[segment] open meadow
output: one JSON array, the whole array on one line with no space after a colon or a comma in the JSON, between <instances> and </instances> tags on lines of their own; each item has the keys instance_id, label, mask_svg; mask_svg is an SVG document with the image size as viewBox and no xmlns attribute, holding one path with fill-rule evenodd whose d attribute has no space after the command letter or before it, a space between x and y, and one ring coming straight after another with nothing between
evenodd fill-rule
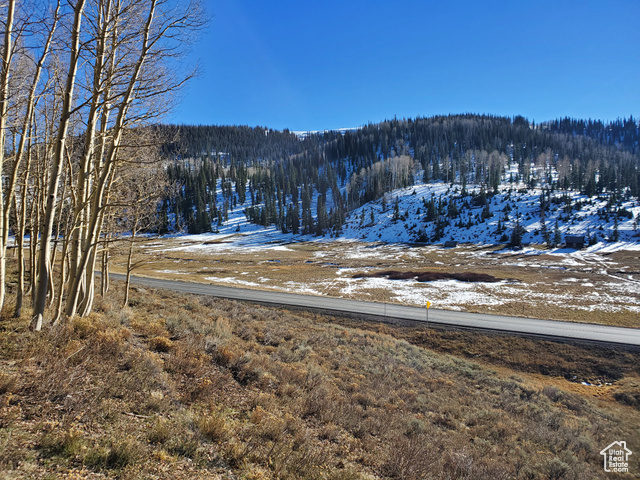
<instances>
[{"instance_id":1,"label":"open meadow","mask_svg":"<svg viewBox=\"0 0 640 480\"><path fill-rule=\"evenodd\" d=\"M250 233L221 235L211 234L148 238L136 248L137 266L132 272L136 275L241 287L421 306L430 301L435 308L560 320L599 323L629 327L640 327L640 252L635 244L599 244L584 250L557 249L549 250L531 247L516 251L493 245L462 245L455 248L443 248L437 245L394 244L351 241L313 241L295 242L272 229L258 229ZM111 267L112 272L124 272L126 251L114 249ZM425 273L443 276L457 274L463 281L447 278L423 282L414 277ZM381 274L390 271L396 272L397 280ZM486 275L479 282L472 277L477 274Z\"/></svg>"}]
</instances>

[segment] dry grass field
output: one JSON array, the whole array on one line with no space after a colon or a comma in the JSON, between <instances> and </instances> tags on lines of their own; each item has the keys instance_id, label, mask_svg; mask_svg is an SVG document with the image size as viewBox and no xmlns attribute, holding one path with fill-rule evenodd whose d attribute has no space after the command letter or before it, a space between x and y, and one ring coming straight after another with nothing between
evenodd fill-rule
<instances>
[{"instance_id":1,"label":"dry grass field","mask_svg":"<svg viewBox=\"0 0 640 480\"><path fill-rule=\"evenodd\" d=\"M134 270L134 274L155 277L268 290L274 290L424 306L426 299L436 308L607 324L640 328L640 251L625 251L594 253L567 251L552 253L532 248L517 253L498 246L462 246L452 249L430 246L345 242L257 243L250 244L241 236L213 236L200 235L146 240L138 250L139 267ZM421 282L415 279L397 279L379 278L380 273L389 270L418 273L424 276L453 275L459 276L486 275L496 278L498 282L463 282L452 280ZM122 273L125 263L124 254L115 249L111 270Z\"/></svg>"},{"instance_id":2,"label":"dry grass field","mask_svg":"<svg viewBox=\"0 0 640 480\"><path fill-rule=\"evenodd\" d=\"M29 318L0 319L0 477L4 479L316 479L339 480L374 479L562 479L633 478L640 474L640 372L638 353L516 338L383 325L201 297L138 289L132 293L129 306L122 309L120 284L114 284L107 298L98 298L95 313L38 333L28 331ZM604 475L600 450L616 440L625 440L632 451L631 475Z\"/></svg>"}]
</instances>

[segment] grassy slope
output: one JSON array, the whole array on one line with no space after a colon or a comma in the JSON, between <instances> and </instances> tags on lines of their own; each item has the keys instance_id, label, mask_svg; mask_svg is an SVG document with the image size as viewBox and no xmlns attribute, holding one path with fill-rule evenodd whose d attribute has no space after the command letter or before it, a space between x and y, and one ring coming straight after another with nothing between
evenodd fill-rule
<instances>
[{"instance_id":1,"label":"grassy slope","mask_svg":"<svg viewBox=\"0 0 640 480\"><path fill-rule=\"evenodd\" d=\"M129 308L121 309L114 295L98 301L96 314L38 334L27 331L28 318L0 320L0 478L235 478L262 479L471 478L475 479L604 478L599 451L614 440L626 440L633 451L640 452L640 374L637 354L581 348L536 341L376 325L225 301L138 290ZM568 382L561 376L614 383L599 389ZM632 455L632 472L640 472L637 455Z\"/></svg>"}]
</instances>

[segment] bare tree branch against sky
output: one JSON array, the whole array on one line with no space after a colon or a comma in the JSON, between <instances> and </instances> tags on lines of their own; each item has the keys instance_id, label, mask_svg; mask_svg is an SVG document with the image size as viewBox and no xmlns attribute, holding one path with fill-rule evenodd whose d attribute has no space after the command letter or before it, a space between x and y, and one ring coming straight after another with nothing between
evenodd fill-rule
<instances>
[{"instance_id":1,"label":"bare tree branch against sky","mask_svg":"<svg viewBox=\"0 0 640 480\"><path fill-rule=\"evenodd\" d=\"M201 64L201 76L189 86L177 111L168 120L181 123L263 125L273 128L299 130L351 127L394 117L471 112L510 115L520 114L539 121L565 116L611 120L640 114L640 92L636 86L640 77L640 2L635 0L554 2L472 1L443 2L415 0L385 1L360 0L311 2L240 0L211 0L205 3L213 22L192 54L192 61Z\"/></svg>"}]
</instances>

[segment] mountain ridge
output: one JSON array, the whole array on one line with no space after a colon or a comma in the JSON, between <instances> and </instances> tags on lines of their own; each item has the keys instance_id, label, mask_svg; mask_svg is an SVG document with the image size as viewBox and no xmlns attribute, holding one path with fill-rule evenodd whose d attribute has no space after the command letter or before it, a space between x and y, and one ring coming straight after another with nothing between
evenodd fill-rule
<instances>
[{"instance_id":1,"label":"mountain ridge","mask_svg":"<svg viewBox=\"0 0 640 480\"><path fill-rule=\"evenodd\" d=\"M391 227L403 217L403 229L398 235L408 241L436 242L445 239L468 241L478 238L492 243L507 242L515 246L530 242L558 245L565 234L583 235L592 243L603 239L635 241L638 227L640 183L639 129L633 118L608 123L566 119L535 125L522 117L481 116L468 114L387 121L350 130L313 133L301 138L288 131L279 132L260 127L157 127L175 133L183 129L182 140L166 146L173 163L168 168L170 179L181 187L175 197L165 199L161 214L164 218L164 230L195 232L220 231L233 217L236 228L242 228L236 214L239 208L247 222L263 226L275 225L285 234L341 237L345 235L370 238L367 228L378 218L377 230ZM431 196L418 195L419 204L406 199L416 189ZM388 207L396 210L389 225L385 215Z\"/></svg>"}]
</instances>

